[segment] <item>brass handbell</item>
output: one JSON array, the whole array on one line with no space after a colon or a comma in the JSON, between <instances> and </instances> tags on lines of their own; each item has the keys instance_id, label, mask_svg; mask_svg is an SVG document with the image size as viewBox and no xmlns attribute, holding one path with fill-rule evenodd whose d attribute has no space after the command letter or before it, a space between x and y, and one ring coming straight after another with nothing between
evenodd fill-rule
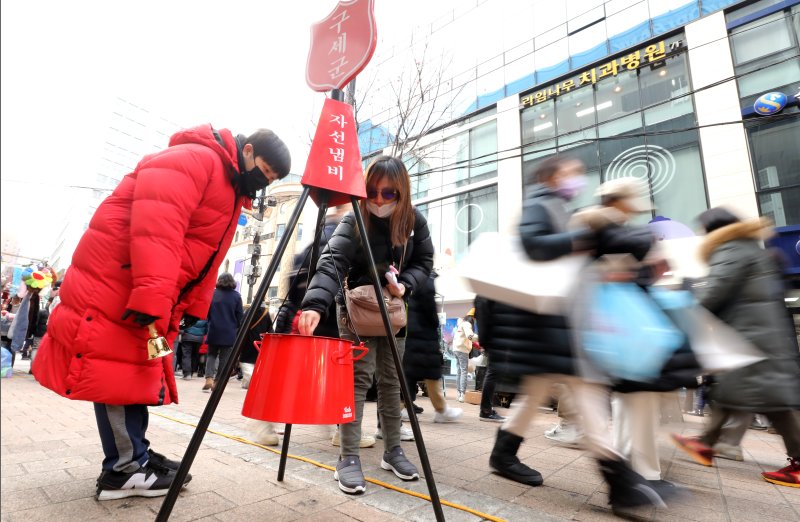
<instances>
[{"instance_id":1,"label":"brass handbell","mask_svg":"<svg viewBox=\"0 0 800 522\"><path fill-rule=\"evenodd\" d=\"M148 327L150 338L147 343L148 355L150 360L168 355L173 352L167 341L164 337L159 335L153 322Z\"/></svg>"}]
</instances>

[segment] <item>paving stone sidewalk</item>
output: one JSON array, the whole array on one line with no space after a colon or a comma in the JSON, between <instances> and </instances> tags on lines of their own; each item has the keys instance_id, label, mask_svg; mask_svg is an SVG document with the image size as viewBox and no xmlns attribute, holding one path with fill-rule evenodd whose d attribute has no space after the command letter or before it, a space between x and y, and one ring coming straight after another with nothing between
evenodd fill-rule
<instances>
[{"instance_id":1,"label":"paving stone sidewalk","mask_svg":"<svg viewBox=\"0 0 800 522\"><path fill-rule=\"evenodd\" d=\"M164 498L136 498L98 503L93 497L103 455L90 403L66 400L39 386L27 372L27 361L19 361L14 376L1 382L0 519L6 521L154 520ZM607 490L592 460L584 451L557 446L541 434L557 420L551 413L539 415L518 456L544 474L545 485L535 488L524 487L491 474L487 463L498 424L478 422L478 406L456 403L451 389L448 402L465 410L461 423L433 424L433 409L425 397L416 402L426 410L419 419L441 499L502 519L511 521L616 520L607 505ZM365 494L351 497L340 492L330 470L289 458L285 481L276 481L279 456L262 448L208 433L192 467L193 480L180 494L170 520L365 521L435 521L430 502L370 483ZM745 462L717 459L713 468L698 466L668 442L669 431L696 434L702 429L702 418L688 417L662 426L659 441L664 478L685 486L686 495L667 510L638 510L631 515L645 521L709 521L800 520L800 489L776 486L763 481L758 473L785 465L784 447L779 436L750 429L744 441ZM187 424L196 424L210 395L201 391L202 379L178 380L181 404L151 409L149 437L154 449L172 458L181 458L195 429ZM332 446L329 426L294 426L289 452L330 466L335 465L338 449ZM249 421L240 414L246 392L232 379L209 428L222 434L250 438ZM362 450L365 475L411 491L427 493L426 481L404 482L379 467L382 446ZM478 521L486 518L444 506L447 521ZM373 434L376 426L375 403L366 403L364 431ZM413 441L403 445L411 461L420 462Z\"/></svg>"}]
</instances>

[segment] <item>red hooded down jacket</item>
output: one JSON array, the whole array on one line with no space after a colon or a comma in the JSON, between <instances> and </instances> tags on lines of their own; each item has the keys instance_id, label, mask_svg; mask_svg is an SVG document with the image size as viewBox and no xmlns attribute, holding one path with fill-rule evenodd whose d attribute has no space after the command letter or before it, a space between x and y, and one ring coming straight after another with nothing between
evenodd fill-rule
<instances>
[{"instance_id":1,"label":"red hooded down jacket","mask_svg":"<svg viewBox=\"0 0 800 522\"><path fill-rule=\"evenodd\" d=\"M137 404L160 405L178 401L171 356L148 360L147 347L148 331L131 320L121 321L126 308L158 317L155 325L171 344L177 335L178 323L184 314L206 318L220 265L234 235L241 207L250 205L250 199L237 195L232 180L238 169L236 142L231 133L224 129L219 131L224 147L216 139L209 124L175 133L166 150L145 157L98 208L74 253L71 265L61 287L61 303L53 312L33 366L33 374L42 385L67 398L117 405ZM213 256L213 261L205 275L202 271ZM189 290L179 299L179 295L188 286Z\"/></svg>"}]
</instances>

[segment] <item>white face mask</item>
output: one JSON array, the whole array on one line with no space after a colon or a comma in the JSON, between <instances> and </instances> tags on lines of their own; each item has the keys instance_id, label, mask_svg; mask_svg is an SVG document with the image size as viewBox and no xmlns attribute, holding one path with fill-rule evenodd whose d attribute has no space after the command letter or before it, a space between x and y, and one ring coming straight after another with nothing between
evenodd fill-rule
<instances>
[{"instance_id":1,"label":"white face mask","mask_svg":"<svg viewBox=\"0 0 800 522\"><path fill-rule=\"evenodd\" d=\"M393 202L380 206L368 200L367 204L367 208L370 213L380 218L384 218L390 216L393 212L397 205L397 201Z\"/></svg>"}]
</instances>

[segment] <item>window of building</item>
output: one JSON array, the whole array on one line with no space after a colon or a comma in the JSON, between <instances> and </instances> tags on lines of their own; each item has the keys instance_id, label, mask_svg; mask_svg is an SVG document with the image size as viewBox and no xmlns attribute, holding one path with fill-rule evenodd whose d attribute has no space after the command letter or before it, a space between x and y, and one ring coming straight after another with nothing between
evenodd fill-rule
<instances>
[{"instance_id":1,"label":"window of building","mask_svg":"<svg viewBox=\"0 0 800 522\"><path fill-rule=\"evenodd\" d=\"M424 204L417 207L426 217L434 246L435 251L453 256L457 261L467 252L469 244L480 234L484 232L494 232L498 231L497 216L497 186L492 186Z\"/></svg>"},{"instance_id":2,"label":"window of building","mask_svg":"<svg viewBox=\"0 0 800 522\"><path fill-rule=\"evenodd\" d=\"M690 224L694 217L707 208L707 198L697 132L693 129L695 118L685 55L679 54L665 60L656 67L645 66L606 77L591 86L586 86L542 103L523 110L521 117L523 140L523 173L526 178L543 159L558 153L579 159L585 164L588 186L569 206L574 209L597 203L594 191L601 182L627 176L637 177L649 185L655 210L638 217L636 222L645 223L657 214ZM544 114L543 122L554 117L557 123L547 136L541 136L533 130L540 114ZM545 85L536 88L543 91Z\"/></svg>"},{"instance_id":3,"label":"window of building","mask_svg":"<svg viewBox=\"0 0 800 522\"><path fill-rule=\"evenodd\" d=\"M581 88L560 96L556 97L556 111L557 125L556 129L559 136L562 136L567 133L588 128L593 128L595 124L595 118L594 95L593 90L590 86Z\"/></svg>"},{"instance_id":4,"label":"window of building","mask_svg":"<svg viewBox=\"0 0 800 522\"><path fill-rule=\"evenodd\" d=\"M597 84L596 89L596 101L595 112L600 123L630 114L640 109L640 103L638 89L637 71L627 71L619 74L611 81L604 81Z\"/></svg>"},{"instance_id":5,"label":"window of building","mask_svg":"<svg viewBox=\"0 0 800 522\"><path fill-rule=\"evenodd\" d=\"M276 228L275 239L276 241L280 240L283 235L285 231L286 225L284 224L278 224Z\"/></svg>"},{"instance_id":6,"label":"window of building","mask_svg":"<svg viewBox=\"0 0 800 522\"><path fill-rule=\"evenodd\" d=\"M800 136L800 118L795 118L790 120L771 122L756 119L749 122L747 130L750 143L755 179L755 183L762 214L771 218L777 226L800 224L800 148L798 148L798 136Z\"/></svg>"},{"instance_id":7,"label":"window of building","mask_svg":"<svg viewBox=\"0 0 800 522\"><path fill-rule=\"evenodd\" d=\"M741 106L749 108L760 95L775 91L793 96L800 85L800 58L796 57L800 36L800 6L781 8L776 2L762 1L728 13L728 20L737 26L730 31L730 44L733 55ZM772 219L777 226L800 225L800 148L797 143L800 132L800 119L764 118L756 115L745 123L750 150L756 195L761 214ZM741 25L736 23L765 9L769 12L770 8L779 10ZM800 113L796 106L782 109L781 115L788 116Z\"/></svg>"},{"instance_id":8,"label":"window of building","mask_svg":"<svg viewBox=\"0 0 800 522\"><path fill-rule=\"evenodd\" d=\"M741 65L771 54L791 48L794 44L792 32L791 19L787 12L780 11L747 24L736 28L731 31L730 40L735 65Z\"/></svg>"},{"instance_id":9,"label":"window of building","mask_svg":"<svg viewBox=\"0 0 800 522\"><path fill-rule=\"evenodd\" d=\"M555 104L554 100L548 100L523 111L521 123L522 133L522 143L527 144L532 142L545 140L556 136L555 118Z\"/></svg>"}]
</instances>

